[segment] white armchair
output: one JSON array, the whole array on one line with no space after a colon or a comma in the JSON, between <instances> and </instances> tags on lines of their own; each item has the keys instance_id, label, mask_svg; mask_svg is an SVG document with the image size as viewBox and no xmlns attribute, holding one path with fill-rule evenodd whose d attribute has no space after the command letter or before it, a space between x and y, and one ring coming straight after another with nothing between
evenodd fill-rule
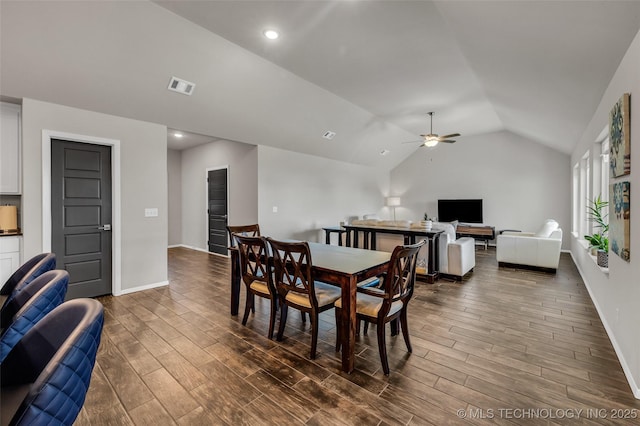
<instances>
[{"instance_id":1,"label":"white armchair","mask_svg":"<svg viewBox=\"0 0 640 426\"><path fill-rule=\"evenodd\" d=\"M432 228L434 230L443 230L444 232L440 235L438 244L439 266L439 274L461 278L475 267L475 239L468 237L456 239L456 234L454 226L449 223L435 222Z\"/></svg>"},{"instance_id":2,"label":"white armchair","mask_svg":"<svg viewBox=\"0 0 640 426\"><path fill-rule=\"evenodd\" d=\"M517 232L505 231L497 237L497 260L500 266L507 264L524 265L556 271L558 267L562 241L562 230L556 220L548 219L537 232Z\"/></svg>"}]
</instances>

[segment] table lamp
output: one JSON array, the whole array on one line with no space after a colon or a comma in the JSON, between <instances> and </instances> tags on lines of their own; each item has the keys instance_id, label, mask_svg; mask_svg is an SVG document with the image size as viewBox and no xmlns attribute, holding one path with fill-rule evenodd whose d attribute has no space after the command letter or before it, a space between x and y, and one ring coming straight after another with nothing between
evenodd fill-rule
<instances>
[{"instance_id":1,"label":"table lamp","mask_svg":"<svg viewBox=\"0 0 640 426\"><path fill-rule=\"evenodd\" d=\"M393 209L393 220L396 221L395 210L397 206L400 206L400 197L387 197L386 200L386 206L394 208Z\"/></svg>"}]
</instances>

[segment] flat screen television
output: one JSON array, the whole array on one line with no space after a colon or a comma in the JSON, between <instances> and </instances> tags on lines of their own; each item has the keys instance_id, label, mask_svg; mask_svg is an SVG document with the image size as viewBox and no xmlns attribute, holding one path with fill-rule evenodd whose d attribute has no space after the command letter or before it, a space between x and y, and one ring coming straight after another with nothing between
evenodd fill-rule
<instances>
[{"instance_id":1,"label":"flat screen television","mask_svg":"<svg viewBox=\"0 0 640 426\"><path fill-rule=\"evenodd\" d=\"M440 199L438 202L438 220L444 222L450 222L456 220L463 223L483 223L483 199Z\"/></svg>"}]
</instances>

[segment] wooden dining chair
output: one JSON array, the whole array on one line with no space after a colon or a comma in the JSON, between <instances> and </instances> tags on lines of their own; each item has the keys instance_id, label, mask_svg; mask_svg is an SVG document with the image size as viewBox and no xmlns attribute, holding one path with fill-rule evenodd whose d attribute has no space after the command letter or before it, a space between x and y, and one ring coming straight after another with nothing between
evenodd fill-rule
<instances>
[{"instance_id":1,"label":"wooden dining chair","mask_svg":"<svg viewBox=\"0 0 640 426\"><path fill-rule=\"evenodd\" d=\"M389 375L389 369L385 338L385 324L399 318L404 339L408 352L412 352L407 323L407 307L413 293L416 271L417 257L420 249L427 241L423 240L417 244L398 246L393 251L388 268L382 278L382 284L379 288L371 287L359 287L356 298L356 314L358 322L362 320L376 324L377 332L378 347L383 370L385 375ZM341 319L341 298L335 302L336 324ZM340 351L340 327L337 327L336 351Z\"/></svg>"},{"instance_id":2,"label":"wooden dining chair","mask_svg":"<svg viewBox=\"0 0 640 426\"><path fill-rule=\"evenodd\" d=\"M319 313L333 308L335 300L339 299L341 295L341 288L314 280L311 255L309 245L305 242L283 242L267 238L272 250L274 266L274 281L280 297L281 314L277 338L278 342L282 340L287 318L288 306L309 314L312 331L312 338L310 354L310 359L315 359L317 346Z\"/></svg>"},{"instance_id":3,"label":"wooden dining chair","mask_svg":"<svg viewBox=\"0 0 640 426\"><path fill-rule=\"evenodd\" d=\"M237 234L245 236L254 236L252 237L261 236L260 231L259 224L251 224L249 225L244 225L226 226L228 234L229 240L229 247L237 247L238 244L233 234ZM231 253L232 268L234 269L236 276L241 276L239 253L232 250ZM256 309L253 309L254 314Z\"/></svg>"},{"instance_id":4,"label":"wooden dining chair","mask_svg":"<svg viewBox=\"0 0 640 426\"><path fill-rule=\"evenodd\" d=\"M232 234L237 242L240 255L240 268L242 279L246 287L247 292L244 315L241 324L246 325L250 311L255 312L255 295L270 300L270 314L268 335L269 339L273 338L274 327L278 302L278 294L274 284L273 279L271 263L268 251L268 245L265 237L256 237L244 236L237 234Z\"/></svg>"},{"instance_id":5,"label":"wooden dining chair","mask_svg":"<svg viewBox=\"0 0 640 426\"><path fill-rule=\"evenodd\" d=\"M228 226L226 227L228 232L229 240L230 247L236 247L237 243L232 235L235 234L246 236L259 237L260 235L260 229L259 224L252 224L250 225L244 225Z\"/></svg>"}]
</instances>

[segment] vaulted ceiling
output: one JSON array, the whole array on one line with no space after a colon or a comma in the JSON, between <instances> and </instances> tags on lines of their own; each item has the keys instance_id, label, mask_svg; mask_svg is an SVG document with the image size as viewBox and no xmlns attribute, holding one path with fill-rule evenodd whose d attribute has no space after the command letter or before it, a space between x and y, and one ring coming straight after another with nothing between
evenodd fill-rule
<instances>
[{"instance_id":1,"label":"vaulted ceiling","mask_svg":"<svg viewBox=\"0 0 640 426\"><path fill-rule=\"evenodd\" d=\"M254 144L262 144L347 161L390 168L418 149L418 144L403 144L429 131L426 113L434 110L434 133L461 133L457 143L465 144L465 137L505 130L569 154L591 117L617 66L640 27L640 1L264 1L46 2L1 2L0 94L11 97L28 97L121 116L161 123L175 129ZM192 97L165 90L172 75L196 83ZM282 34L276 41L264 38L262 32L269 27ZM331 142L320 137L329 130L337 133Z\"/></svg>"}]
</instances>

